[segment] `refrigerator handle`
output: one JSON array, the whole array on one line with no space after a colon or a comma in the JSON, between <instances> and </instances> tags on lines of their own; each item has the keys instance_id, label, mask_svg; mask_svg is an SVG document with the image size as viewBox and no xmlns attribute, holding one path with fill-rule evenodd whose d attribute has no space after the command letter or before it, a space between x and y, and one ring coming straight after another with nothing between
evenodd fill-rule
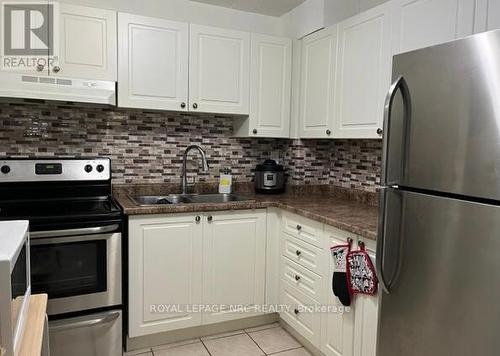
<instances>
[{"instance_id":1,"label":"refrigerator handle","mask_svg":"<svg viewBox=\"0 0 500 356\"><path fill-rule=\"evenodd\" d=\"M398 90L400 90L402 95L404 107L405 133L405 137L404 144L407 145L407 123L409 122L411 113L411 98L409 88L407 83L403 76L399 76L391 86L387 94L384 107L384 119L383 130L384 134L383 139L382 165L381 178L381 185L386 186L396 185L398 183L388 181L388 168L389 148L391 124L391 118L393 102Z\"/></svg>"},{"instance_id":2,"label":"refrigerator handle","mask_svg":"<svg viewBox=\"0 0 500 356\"><path fill-rule=\"evenodd\" d=\"M379 212L378 230L377 237L376 262L376 267L377 271L378 279L384 291L388 294L390 293L389 284L386 282L383 269L385 234L385 226L386 204L386 194L387 188L385 187L381 187L379 195L379 205L380 203Z\"/></svg>"}]
</instances>

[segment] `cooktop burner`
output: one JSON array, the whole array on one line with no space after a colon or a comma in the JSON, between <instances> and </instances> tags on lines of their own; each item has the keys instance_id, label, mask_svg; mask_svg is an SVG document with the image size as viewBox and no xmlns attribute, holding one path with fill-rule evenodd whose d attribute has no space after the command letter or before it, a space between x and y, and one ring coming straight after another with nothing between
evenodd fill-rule
<instances>
[{"instance_id":1,"label":"cooktop burner","mask_svg":"<svg viewBox=\"0 0 500 356\"><path fill-rule=\"evenodd\" d=\"M107 158L52 158L21 159L13 158L0 159L0 166L4 169L0 169L0 220L26 219L30 220L30 228L35 229L41 225L45 227L65 225L80 225L99 224L105 221L122 218L122 211L113 199L111 193L111 161Z\"/></svg>"}]
</instances>

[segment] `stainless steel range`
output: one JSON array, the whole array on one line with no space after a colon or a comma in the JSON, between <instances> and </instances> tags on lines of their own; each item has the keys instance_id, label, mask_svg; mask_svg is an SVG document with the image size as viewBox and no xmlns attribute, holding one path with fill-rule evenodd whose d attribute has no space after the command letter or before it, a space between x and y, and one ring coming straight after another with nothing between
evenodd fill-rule
<instances>
[{"instance_id":1,"label":"stainless steel range","mask_svg":"<svg viewBox=\"0 0 500 356\"><path fill-rule=\"evenodd\" d=\"M111 177L110 160L106 158L77 158L10 159L0 159L0 220L25 219L30 220L32 293L47 293L49 297L48 305L51 355L94 356L122 355L122 240L123 218L121 210L111 197Z\"/></svg>"}]
</instances>

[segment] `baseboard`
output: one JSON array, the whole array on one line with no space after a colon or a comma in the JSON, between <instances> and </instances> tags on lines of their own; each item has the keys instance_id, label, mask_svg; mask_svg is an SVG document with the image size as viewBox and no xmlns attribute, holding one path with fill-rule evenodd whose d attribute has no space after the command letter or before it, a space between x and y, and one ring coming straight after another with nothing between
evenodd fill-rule
<instances>
[{"instance_id":1,"label":"baseboard","mask_svg":"<svg viewBox=\"0 0 500 356\"><path fill-rule=\"evenodd\" d=\"M204 325L161 333L160 333L132 338L127 337L126 346L126 350L130 351L153 347L169 343L196 338L198 338L210 335L254 327L271 323L278 321L279 317L277 313L261 315L235 320L228 321L209 325Z\"/></svg>"}]
</instances>

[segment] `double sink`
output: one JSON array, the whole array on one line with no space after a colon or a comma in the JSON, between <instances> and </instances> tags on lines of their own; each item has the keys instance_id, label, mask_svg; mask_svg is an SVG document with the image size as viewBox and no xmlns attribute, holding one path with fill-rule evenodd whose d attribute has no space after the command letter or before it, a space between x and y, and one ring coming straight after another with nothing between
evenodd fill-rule
<instances>
[{"instance_id":1,"label":"double sink","mask_svg":"<svg viewBox=\"0 0 500 356\"><path fill-rule=\"evenodd\" d=\"M136 204L144 206L153 205L186 204L199 203L222 203L235 202L250 201L251 199L240 195L234 194L171 194L173 195L157 196L130 196L136 203Z\"/></svg>"}]
</instances>

